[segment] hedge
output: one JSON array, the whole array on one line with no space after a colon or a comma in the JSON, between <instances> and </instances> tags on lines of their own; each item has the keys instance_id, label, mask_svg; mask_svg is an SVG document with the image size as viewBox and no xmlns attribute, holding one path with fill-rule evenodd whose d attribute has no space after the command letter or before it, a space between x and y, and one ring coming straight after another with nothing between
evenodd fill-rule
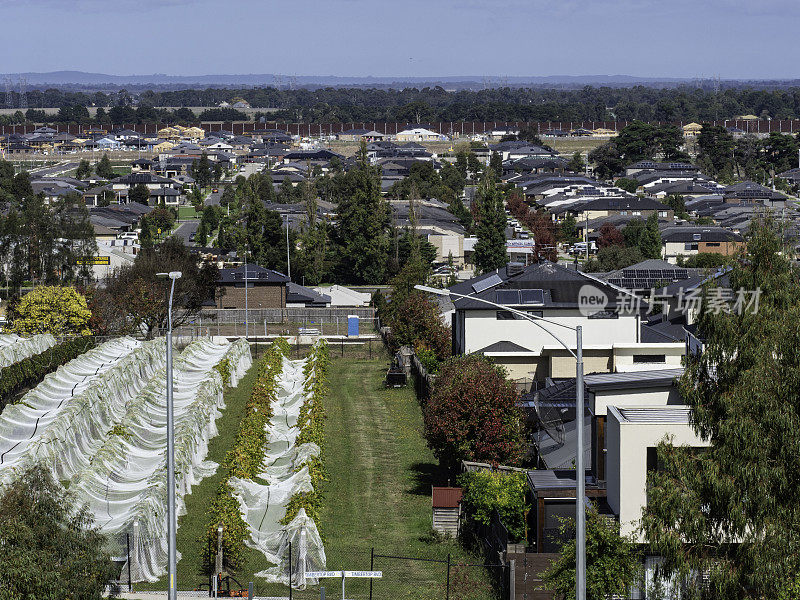
<instances>
[{"instance_id":1,"label":"hedge","mask_svg":"<svg viewBox=\"0 0 800 600\"><path fill-rule=\"evenodd\" d=\"M27 388L31 388L39 384L45 376L61 366L83 354L95 346L94 337L88 336L69 340L49 348L41 353L26 358L0 370L0 410L4 409L7 404L11 403L18 393Z\"/></svg>"}]
</instances>

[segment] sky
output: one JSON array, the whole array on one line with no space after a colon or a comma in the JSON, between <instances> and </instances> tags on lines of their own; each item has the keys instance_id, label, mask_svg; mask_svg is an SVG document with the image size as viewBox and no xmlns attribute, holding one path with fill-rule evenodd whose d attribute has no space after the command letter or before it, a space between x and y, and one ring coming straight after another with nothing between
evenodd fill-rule
<instances>
[{"instance_id":1,"label":"sky","mask_svg":"<svg viewBox=\"0 0 800 600\"><path fill-rule=\"evenodd\" d=\"M800 2L794 0L238 0L0 0L4 26L0 42L0 73L75 70L120 75L163 73L173 75L272 73L291 75L385 76L452 76L629 75L647 77L710 77L760 79L800 77L796 31L800 20Z\"/></svg>"}]
</instances>

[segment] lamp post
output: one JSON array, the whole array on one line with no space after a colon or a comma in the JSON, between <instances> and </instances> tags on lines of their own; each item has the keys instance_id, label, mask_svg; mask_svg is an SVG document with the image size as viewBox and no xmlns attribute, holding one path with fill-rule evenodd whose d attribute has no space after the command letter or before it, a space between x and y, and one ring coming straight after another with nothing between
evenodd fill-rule
<instances>
[{"instance_id":1,"label":"lamp post","mask_svg":"<svg viewBox=\"0 0 800 600\"><path fill-rule=\"evenodd\" d=\"M176 527L174 453L174 422L172 352L172 308L175 284L176 280L181 278L183 272L177 271L166 273L158 273L157 277L171 279L170 294L168 308L168 330L166 336L166 385L167 407L167 479L168 501L168 572L169 576L168 593L168 600L177 600L176 575Z\"/></svg>"},{"instance_id":2,"label":"lamp post","mask_svg":"<svg viewBox=\"0 0 800 600\"><path fill-rule=\"evenodd\" d=\"M585 600L586 584L585 541L585 486L583 426L584 414L584 385L583 380L584 370L583 357L582 326L573 327L497 303L473 296L456 293L446 289L434 288L422 285L415 285L417 290L443 296L469 299L507 311L531 322L551 336L572 356L576 359L576 430L577 434L576 447L576 600ZM576 353L564 341L540 323L540 321L574 331L576 336Z\"/></svg>"},{"instance_id":3,"label":"lamp post","mask_svg":"<svg viewBox=\"0 0 800 600\"><path fill-rule=\"evenodd\" d=\"M287 276L291 282L291 270L290 253L289 234L289 230L290 218L288 214L285 215L286 219L286 240L287 262Z\"/></svg>"}]
</instances>

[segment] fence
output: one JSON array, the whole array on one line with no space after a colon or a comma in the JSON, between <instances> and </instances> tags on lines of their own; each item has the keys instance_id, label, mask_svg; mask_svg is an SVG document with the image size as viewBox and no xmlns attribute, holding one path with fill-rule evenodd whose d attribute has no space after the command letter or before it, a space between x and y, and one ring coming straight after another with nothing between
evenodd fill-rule
<instances>
[{"instance_id":1,"label":"fence","mask_svg":"<svg viewBox=\"0 0 800 600\"><path fill-rule=\"evenodd\" d=\"M259 130L275 128L286 130L290 134L305 137L330 136L349 129L359 128L375 130L386 135L394 135L415 124L408 122L351 122L325 123L239 122L204 122L194 124L210 132L226 130L240 135ZM525 128L534 130L541 135L554 130L569 131L576 129L605 129L617 132L632 122L625 120L609 121L589 120L563 121L448 121L427 123L426 128L440 134L451 136L466 136L483 133L492 129ZM765 134L772 132L794 134L800 131L800 121L796 119L769 120L765 119L719 119L709 123L726 127L736 127L748 133ZM123 128L133 130L143 134L156 134L159 129L167 125L163 123L139 123L117 124ZM32 132L38 125L31 123L0 126L0 134L4 135L13 133L22 134ZM59 133L64 132L79 136L83 134L87 126L77 124L51 123ZM683 126L691 122L687 120L649 121L653 124Z\"/></svg>"},{"instance_id":2,"label":"fence","mask_svg":"<svg viewBox=\"0 0 800 600\"><path fill-rule=\"evenodd\" d=\"M347 564L328 564L329 569L381 571L381 578L345 577L344 586L347 600L513 600L510 595L513 590L514 572L510 565L499 562L467 562L456 560L449 554L436 558L412 557L379 553L372 549L349 555ZM210 597L245 597L298 600L311 600L341 597L342 581L340 577L320 578L317 585L299 589L278 583L267 583L262 579L246 580L224 573L218 576L197 574L187 578L179 562L178 584L179 590L198 591ZM119 569L117 578L109 582L109 590L120 592L165 590L166 584L134 583L142 577L135 559L135 544L144 542L134 532L115 535L109 539L108 550ZM285 575L297 584L302 576L292 570L296 561L289 559ZM166 551L166 539L158 541Z\"/></svg>"}]
</instances>

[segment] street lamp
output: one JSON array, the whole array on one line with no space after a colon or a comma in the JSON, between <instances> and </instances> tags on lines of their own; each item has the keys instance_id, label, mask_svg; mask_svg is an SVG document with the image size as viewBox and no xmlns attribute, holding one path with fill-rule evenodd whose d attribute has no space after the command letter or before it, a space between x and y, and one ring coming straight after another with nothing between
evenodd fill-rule
<instances>
[{"instance_id":1,"label":"street lamp","mask_svg":"<svg viewBox=\"0 0 800 600\"><path fill-rule=\"evenodd\" d=\"M555 339L568 353L576 359L576 430L577 434L576 449L576 592L576 600L585 600L586 582L585 545L585 508L584 504L585 488L583 425L584 411L584 389L583 376L584 372L582 334L582 326L573 327L478 297L456 293L448 289L435 288L422 285L415 285L415 289L421 291L443 296L459 298L468 298L512 313L531 322ZM542 321L576 332L576 353L571 349L563 340L538 322Z\"/></svg>"},{"instance_id":2,"label":"street lamp","mask_svg":"<svg viewBox=\"0 0 800 600\"><path fill-rule=\"evenodd\" d=\"M171 282L168 310L168 330L166 336L166 360L167 430L167 477L168 499L168 571L169 577L168 600L177 600L176 579L176 527L174 453L174 421L172 355L172 310L175 282L183 276L181 271L173 271L168 273L157 273L157 277L164 279L169 278Z\"/></svg>"}]
</instances>

